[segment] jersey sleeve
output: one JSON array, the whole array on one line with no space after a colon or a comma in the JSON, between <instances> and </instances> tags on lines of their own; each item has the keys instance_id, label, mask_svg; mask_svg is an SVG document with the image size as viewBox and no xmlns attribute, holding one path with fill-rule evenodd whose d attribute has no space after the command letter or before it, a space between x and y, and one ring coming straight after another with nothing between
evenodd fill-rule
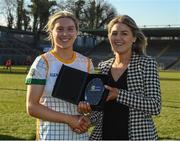
<instances>
[{"instance_id":1,"label":"jersey sleeve","mask_svg":"<svg viewBox=\"0 0 180 141\"><path fill-rule=\"evenodd\" d=\"M43 58L42 56L38 56L33 63L26 78L25 83L27 85L35 84L40 85L45 85L46 83L47 70L47 66L46 62Z\"/></svg>"}]
</instances>

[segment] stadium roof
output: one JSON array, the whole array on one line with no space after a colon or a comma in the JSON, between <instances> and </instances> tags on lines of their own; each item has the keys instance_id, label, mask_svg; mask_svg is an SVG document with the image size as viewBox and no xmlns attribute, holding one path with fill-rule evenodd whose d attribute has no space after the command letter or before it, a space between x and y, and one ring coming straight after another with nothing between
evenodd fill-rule
<instances>
[{"instance_id":1,"label":"stadium roof","mask_svg":"<svg viewBox=\"0 0 180 141\"><path fill-rule=\"evenodd\" d=\"M180 37L180 27L170 27L166 28L141 28L141 29L146 36L149 37L170 37L168 36L176 37ZM93 35L98 35L103 37L107 37L107 30L103 29L91 30L93 29L83 29L85 30L81 30L81 32L86 33Z\"/></svg>"},{"instance_id":2,"label":"stadium roof","mask_svg":"<svg viewBox=\"0 0 180 141\"><path fill-rule=\"evenodd\" d=\"M159 28L155 27L157 28L141 28L141 29L146 36L147 37L180 37L180 27L163 27ZM97 36L107 37L107 30L105 29L81 29L79 30L83 33L87 33L92 35ZM8 29L7 27L1 26L0 27L0 31L11 32L21 34L27 34L32 35L35 33L28 31L23 31L15 29ZM45 34L45 32L40 32L43 34Z\"/></svg>"}]
</instances>

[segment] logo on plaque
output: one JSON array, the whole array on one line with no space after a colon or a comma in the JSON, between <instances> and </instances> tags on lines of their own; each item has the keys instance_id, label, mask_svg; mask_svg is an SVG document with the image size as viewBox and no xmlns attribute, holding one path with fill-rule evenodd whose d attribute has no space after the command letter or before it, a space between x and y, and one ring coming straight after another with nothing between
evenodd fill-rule
<instances>
[{"instance_id":1,"label":"logo on plaque","mask_svg":"<svg viewBox=\"0 0 180 141\"><path fill-rule=\"evenodd\" d=\"M89 104L93 105L97 105L100 101L101 100L105 87L104 89L104 85L101 79L99 78L95 78L91 80L87 85L85 89L85 98L84 96L85 102L86 100Z\"/></svg>"}]
</instances>

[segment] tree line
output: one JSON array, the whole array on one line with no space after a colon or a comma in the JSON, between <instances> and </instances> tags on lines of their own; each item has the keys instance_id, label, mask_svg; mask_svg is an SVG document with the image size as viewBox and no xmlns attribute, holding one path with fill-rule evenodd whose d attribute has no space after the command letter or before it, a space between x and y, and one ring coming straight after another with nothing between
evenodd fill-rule
<instances>
[{"instance_id":1,"label":"tree line","mask_svg":"<svg viewBox=\"0 0 180 141\"><path fill-rule=\"evenodd\" d=\"M43 29L48 20L48 17L55 12L59 10L67 10L72 12L76 16L79 21L80 29L101 29L105 28L105 26L113 17L117 15L117 12L115 8L105 0L1 0L0 14L2 14L9 29L13 29L12 28L20 30L36 32L41 32Z\"/></svg>"}]
</instances>

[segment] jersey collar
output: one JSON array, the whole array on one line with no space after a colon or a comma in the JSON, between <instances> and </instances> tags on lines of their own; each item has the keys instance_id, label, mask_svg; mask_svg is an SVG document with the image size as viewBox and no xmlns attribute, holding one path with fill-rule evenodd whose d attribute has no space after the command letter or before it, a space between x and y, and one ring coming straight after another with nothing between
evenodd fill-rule
<instances>
[{"instance_id":1,"label":"jersey collar","mask_svg":"<svg viewBox=\"0 0 180 141\"><path fill-rule=\"evenodd\" d=\"M50 52L55 58L61 62L63 62L65 64L69 64L73 63L73 62L76 58L76 52L73 52L73 54L71 58L71 59L66 60L62 58L59 56L58 55L54 50L51 50Z\"/></svg>"}]
</instances>

